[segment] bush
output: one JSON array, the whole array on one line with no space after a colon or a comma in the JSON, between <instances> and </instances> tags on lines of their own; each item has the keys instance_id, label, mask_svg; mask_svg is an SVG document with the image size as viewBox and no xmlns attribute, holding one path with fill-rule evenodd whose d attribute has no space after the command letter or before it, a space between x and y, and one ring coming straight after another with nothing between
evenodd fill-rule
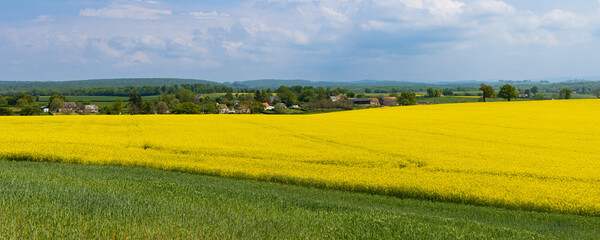
<instances>
[{"instance_id":1,"label":"bush","mask_svg":"<svg viewBox=\"0 0 600 240\"><path fill-rule=\"evenodd\" d=\"M20 115L24 116L31 115L37 115L41 113L42 112L39 108L29 105L22 107Z\"/></svg>"},{"instance_id":2,"label":"bush","mask_svg":"<svg viewBox=\"0 0 600 240\"><path fill-rule=\"evenodd\" d=\"M13 115L13 113L12 109L4 107L0 108L0 116L8 116Z\"/></svg>"},{"instance_id":3,"label":"bush","mask_svg":"<svg viewBox=\"0 0 600 240\"><path fill-rule=\"evenodd\" d=\"M186 103L181 103L174 106L171 111L174 114L199 114L203 112L201 108L197 105L193 103L189 102L184 102Z\"/></svg>"}]
</instances>

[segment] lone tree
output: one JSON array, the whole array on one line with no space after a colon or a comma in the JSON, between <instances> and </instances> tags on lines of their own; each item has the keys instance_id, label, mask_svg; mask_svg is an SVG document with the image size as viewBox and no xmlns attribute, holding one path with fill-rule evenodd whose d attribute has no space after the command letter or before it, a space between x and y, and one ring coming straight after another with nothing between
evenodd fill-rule
<instances>
[{"instance_id":1,"label":"lone tree","mask_svg":"<svg viewBox=\"0 0 600 240\"><path fill-rule=\"evenodd\" d=\"M537 94L539 92L539 88L537 86L533 86L530 91L531 91L532 94Z\"/></svg>"},{"instance_id":2,"label":"lone tree","mask_svg":"<svg viewBox=\"0 0 600 240\"><path fill-rule=\"evenodd\" d=\"M562 88L560 92L560 98L563 99L563 98L566 99L570 99L572 96L572 90L568 88Z\"/></svg>"},{"instance_id":3,"label":"lone tree","mask_svg":"<svg viewBox=\"0 0 600 240\"><path fill-rule=\"evenodd\" d=\"M486 100L486 98L493 98L497 95L496 94L493 88L490 86L483 84L480 85L482 86L478 89L483 92L483 102L487 101Z\"/></svg>"},{"instance_id":4,"label":"lone tree","mask_svg":"<svg viewBox=\"0 0 600 240\"><path fill-rule=\"evenodd\" d=\"M506 85L503 85L498 93L498 96L505 99L509 101L513 98L517 98L519 95L515 87L509 84L504 84Z\"/></svg>"},{"instance_id":5,"label":"lone tree","mask_svg":"<svg viewBox=\"0 0 600 240\"><path fill-rule=\"evenodd\" d=\"M406 92L408 91L403 91L398 98L398 103L401 105L413 105L417 104L416 96L414 93Z\"/></svg>"},{"instance_id":6,"label":"lone tree","mask_svg":"<svg viewBox=\"0 0 600 240\"><path fill-rule=\"evenodd\" d=\"M596 89L598 90L595 90L595 94L599 99L600 97L600 89Z\"/></svg>"}]
</instances>

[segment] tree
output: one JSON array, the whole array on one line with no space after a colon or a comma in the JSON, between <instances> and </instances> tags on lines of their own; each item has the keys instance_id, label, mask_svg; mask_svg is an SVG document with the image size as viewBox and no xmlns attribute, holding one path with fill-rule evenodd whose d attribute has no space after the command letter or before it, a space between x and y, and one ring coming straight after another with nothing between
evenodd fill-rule
<instances>
[{"instance_id":1,"label":"tree","mask_svg":"<svg viewBox=\"0 0 600 240\"><path fill-rule=\"evenodd\" d=\"M13 113L12 109L5 107L1 107L0 110L0 116L8 116L13 115Z\"/></svg>"},{"instance_id":2,"label":"tree","mask_svg":"<svg viewBox=\"0 0 600 240\"><path fill-rule=\"evenodd\" d=\"M572 96L572 90L568 88L562 88L560 92L560 98L563 99L563 98L566 99L570 99Z\"/></svg>"},{"instance_id":3,"label":"tree","mask_svg":"<svg viewBox=\"0 0 600 240\"><path fill-rule=\"evenodd\" d=\"M513 98L517 98L519 95L515 87L509 84L504 84L506 85L503 85L498 93L498 96L505 99L509 101Z\"/></svg>"},{"instance_id":4,"label":"tree","mask_svg":"<svg viewBox=\"0 0 600 240\"><path fill-rule=\"evenodd\" d=\"M277 96L280 98L281 102L285 103L287 105L292 105L296 104L297 100L298 100L297 96L294 92L290 90L286 87L285 86L281 86L278 90L277 88Z\"/></svg>"},{"instance_id":5,"label":"tree","mask_svg":"<svg viewBox=\"0 0 600 240\"><path fill-rule=\"evenodd\" d=\"M123 111L122 102L121 98L118 98L114 101L116 102L112 105L112 109L114 112L114 114L121 114Z\"/></svg>"},{"instance_id":6,"label":"tree","mask_svg":"<svg viewBox=\"0 0 600 240\"><path fill-rule=\"evenodd\" d=\"M190 102L194 102L195 98L195 94L190 90L186 89L180 89L175 96L181 103Z\"/></svg>"},{"instance_id":7,"label":"tree","mask_svg":"<svg viewBox=\"0 0 600 240\"><path fill-rule=\"evenodd\" d=\"M55 94L49 97L48 105L50 106L52 103L54 99L60 99L64 102L66 101L66 97L62 95L59 95Z\"/></svg>"},{"instance_id":8,"label":"tree","mask_svg":"<svg viewBox=\"0 0 600 240\"><path fill-rule=\"evenodd\" d=\"M483 92L482 96L483 98L483 102L486 102L486 98L493 98L497 95L496 94L493 88L490 86L483 84L481 84L479 90Z\"/></svg>"},{"instance_id":9,"label":"tree","mask_svg":"<svg viewBox=\"0 0 600 240\"><path fill-rule=\"evenodd\" d=\"M434 89L430 87L430 88L427 89L427 96L430 97L440 97L442 94L440 90L436 89Z\"/></svg>"},{"instance_id":10,"label":"tree","mask_svg":"<svg viewBox=\"0 0 600 240\"><path fill-rule=\"evenodd\" d=\"M348 98L354 98L356 95L356 93L352 91L348 92L346 94L347 99Z\"/></svg>"},{"instance_id":11,"label":"tree","mask_svg":"<svg viewBox=\"0 0 600 240\"><path fill-rule=\"evenodd\" d=\"M250 106L251 113L254 114L262 113L264 109L262 104L260 102L254 101Z\"/></svg>"},{"instance_id":12,"label":"tree","mask_svg":"<svg viewBox=\"0 0 600 240\"><path fill-rule=\"evenodd\" d=\"M55 98L54 98L50 101L49 108L51 112L58 112L62 107L64 103L64 99L59 97Z\"/></svg>"},{"instance_id":13,"label":"tree","mask_svg":"<svg viewBox=\"0 0 600 240\"><path fill-rule=\"evenodd\" d=\"M595 90L595 94L599 99L600 97L600 89L596 89L598 90Z\"/></svg>"},{"instance_id":14,"label":"tree","mask_svg":"<svg viewBox=\"0 0 600 240\"><path fill-rule=\"evenodd\" d=\"M414 93L406 92L408 91L403 91L398 98L398 103L401 105L413 105L417 104L416 96Z\"/></svg>"},{"instance_id":15,"label":"tree","mask_svg":"<svg viewBox=\"0 0 600 240\"><path fill-rule=\"evenodd\" d=\"M217 113L217 110L215 104L211 102L204 102L200 107L203 113L208 114L212 114Z\"/></svg>"},{"instance_id":16,"label":"tree","mask_svg":"<svg viewBox=\"0 0 600 240\"><path fill-rule=\"evenodd\" d=\"M539 92L539 88L537 86L533 86L531 89L531 93L533 94L537 94Z\"/></svg>"},{"instance_id":17,"label":"tree","mask_svg":"<svg viewBox=\"0 0 600 240\"><path fill-rule=\"evenodd\" d=\"M22 108L29 105L29 101L27 99L23 98L17 100L17 104L16 104L17 106Z\"/></svg>"},{"instance_id":18,"label":"tree","mask_svg":"<svg viewBox=\"0 0 600 240\"><path fill-rule=\"evenodd\" d=\"M202 113L202 109L197 105L191 102L184 102L186 103L181 103L176 105L172 108L171 112L175 114L198 114Z\"/></svg>"},{"instance_id":19,"label":"tree","mask_svg":"<svg viewBox=\"0 0 600 240\"><path fill-rule=\"evenodd\" d=\"M134 90L135 91L130 92L129 97L129 104L128 109L130 114L140 114L143 107L143 101L140 95Z\"/></svg>"},{"instance_id":20,"label":"tree","mask_svg":"<svg viewBox=\"0 0 600 240\"><path fill-rule=\"evenodd\" d=\"M524 94L526 94L529 98L531 96L531 92L530 89L526 89L524 92Z\"/></svg>"},{"instance_id":21,"label":"tree","mask_svg":"<svg viewBox=\"0 0 600 240\"><path fill-rule=\"evenodd\" d=\"M298 100L302 102L310 102L315 101L317 96L314 90L310 89L306 89L308 90L303 90L298 97Z\"/></svg>"},{"instance_id":22,"label":"tree","mask_svg":"<svg viewBox=\"0 0 600 240\"><path fill-rule=\"evenodd\" d=\"M156 112L159 114L165 114L169 112L169 108L167 104L165 102L161 101L156 104Z\"/></svg>"},{"instance_id":23,"label":"tree","mask_svg":"<svg viewBox=\"0 0 600 240\"><path fill-rule=\"evenodd\" d=\"M0 106L3 106L8 104L8 97L6 97L0 96Z\"/></svg>"},{"instance_id":24,"label":"tree","mask_svg":"<svg viewBox=\"0 0 600 240\"><path fill-rule=\"evenodd\" d=\"M227 92L229 93L226 93L225 98L226 99L230 101L234 99L234 97L232 93L231 92Z\"/></svg>"},{"instance_id":25,"label":"tree","mask_svg":"<svg viewBox=\"0 0 600 240\"><path fill-rule=\"evenodd\" d=\"M452 90L448 89L444 89L442 93L444 96L453 96L454 94Z\"/></svg>"},{"instance_id":26,"label":"tree","mask_svg":"<svg viewBox=\"0 0 600 240\"><path fill-rule=\"evenodd\" d=\"M39 108L29 105L25 105L21 110L21 111L20 115L24 116L31 115L36 115L41 113L41 110Z\"/></svg>"},{"instance_id":27,"label":"tree","mask_svg":"<svg viewBox=\"0 0 600 240\"><path fill-rule=\"evenodd\" d=\"M157 113L154 102L150 100L145 100L143 104L142 113L145 114L155 114Z\"/></svg>"},{"instance_id":28,"label":"tree","mask_svg":"<svg viewBox=\"0 0 600 240\"><path fill-rule=\"evenodd\" d=\"M316 99L319 100L324 100L328 98L327 90L322 87L317 87L315 90L316 95Z\"/></svg>"}]
</instances>

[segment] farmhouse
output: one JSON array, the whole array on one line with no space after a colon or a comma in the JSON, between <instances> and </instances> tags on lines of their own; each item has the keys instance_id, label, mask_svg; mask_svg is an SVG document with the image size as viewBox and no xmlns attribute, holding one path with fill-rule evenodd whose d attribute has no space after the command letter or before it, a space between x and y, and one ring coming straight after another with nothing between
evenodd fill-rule
<instances>
[{"instance_id":1,"label":"farmhouse","mask_svg":"<svg viewBox=\"0 0 600 240\"><path fill-rule=\"evenodd\" d=\"M528 98L529 96L529 94L519 94L519 98Z\"/></svg>"},{"instance_id":2,"label":"farmhouse","mask_svg":"<svg viewBox=\"0 0 600 240\"><path fill-rule=\"evenodd\" d=\"M267 103L262 103L263 106L265 111L268 110L273 110L276 108L273 106L271 106Z\"/></svg>"},{"instance_id":3,"label":"farmhouse","mask_svg":"<svg viewBox=\"0 0 600 240\"><path fill-rule=\"evenodd\" d=\"M50 112L50 110L48 106L42 106L39 108L43 111L42 112L46 113Z\"/></svg>"},{"instance_id":4,"label":"farmhouse","mask_svg":"<svg viewBox=\"0 0 600 240\"><path fill-rule=\"evenodd\" d=\"M217 110L218 110L220 114L227 114L231 112L231 111L227 105L225 104L217 104Z\"/></svg>"},{"instance_id":5,"label":"farmhouse","mask_svg":"<svg viewBox=\"0 0 600 240\"><path fill-rule=\"evenodd\" d=\"M84 108L84 112L89 113L98 113L99 111L99 107L96 105L85 105Z\"/></svg>"},{"instance_id":6,"label":"farmhouse","mask_svg":"<svg viewBox=\"0 0 600 240\"><path fill-rule=\"evenodd\" d=\"M331 101L336 102L343 100L343 97L341 96L330 96L329 98Z\"/></svg>"},{"instance_id":7,"label":"farmhouse","mask_svg":"<svg viewBox=\"0 0 600 240\"><path fill-rule=\"evenodd\" d=\"M70 113L75 111L76 109L77 111L77 104L74 102L64 102L62 106L63 107L59 109L59 112L63 112Z\"/></svg>"},{"instance_id":8,"label":"farmhouse","mask_svg":"<svg viewBox=\"0 0 600 240\"><path fill-rule=\"evenodd\" d=\"M235 113L240 114L247 114L251 113L251 110L248 106L244 105L238 105L236 111L235 109Z\"/></svg>"}]
</instances>

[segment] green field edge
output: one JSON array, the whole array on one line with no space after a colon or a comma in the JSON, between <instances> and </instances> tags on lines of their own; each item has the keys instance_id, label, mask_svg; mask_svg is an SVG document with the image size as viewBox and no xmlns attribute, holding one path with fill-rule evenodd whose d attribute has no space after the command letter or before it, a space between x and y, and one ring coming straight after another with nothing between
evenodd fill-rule
<instances>
[{"instance_id":1,"label":"green field edge","mask_svg":"<svg viewBox=\"0 0 600 240\"><path fill-rule=\"evenodd\" d=\"M252 180L285 184L329 190L337 190L342 191L364 193L376 195L389 196L404 199L427 200L436 202L462 204L478 206L499 208L511 210L528 211L547 213L554 213L583 216L592 217L600 217L600 210L591 208L589 210L583 209L578 209L578 211L571 211L554 208L550 205L521 204L517 205L507 203L502 200L488 200L474 196L451 194L447 194L443 195L435 192L427 192L420 189L403 187L391 188L362 185L355 185L331 182L309 178L302 178L273 174L261 174L255 175L242 172L238 172L209 169L195 169L173 166L150 166L142 164L132 163L109 162L105 164L85 161L80 159L64 159L60 157L50 155L40 156L35 156L28 154L0 153L0 160L38 162L55 162L71 164L105 166L140 167L159 170L179 172L218 177L245 180Z\"/></svg>"}]
</instances>

